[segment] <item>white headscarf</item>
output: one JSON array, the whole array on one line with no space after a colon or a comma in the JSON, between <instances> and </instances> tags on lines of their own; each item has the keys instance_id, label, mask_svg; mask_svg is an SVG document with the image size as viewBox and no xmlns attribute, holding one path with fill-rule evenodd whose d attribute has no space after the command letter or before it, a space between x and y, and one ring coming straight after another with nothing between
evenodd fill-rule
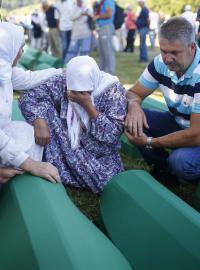
<instances>
[{"instance_id":1,"label":"white headscarf","mask_svg":"<svg viewBox=\"0 0 200 270\"><path fill-rule=\"evenodd\" d=\"M13 93L13 89L11 81L12 71L12 65L20 49L24 42L24 36L23 27L15 25L11 23L5 22L0 22L0 127L2 127L5 123L11 119Z\"/></svg>"},{"instance_id":2,"label":"white headscarf","mask_svg":"<svg viewBox=\"0 0 200 270\"><path fill-rule=\"evenodd\" d=\"M97 64L94 59L88 56L78 56L69 61L66 72L67 76L67 89L75 91L91 91L91 99L94 106L94 98L100 95L107 90L108 87L115 83L119 81L117 77L104 72L100 70ZM69 101L67 115L67 121L69 138L71 143L71 148L76 149L79 145L79 139L81 128L81 122L88 131L90 124L90 120L89 116L83 107L78 104L74 102Z\"/></svg>"}]
</instances>

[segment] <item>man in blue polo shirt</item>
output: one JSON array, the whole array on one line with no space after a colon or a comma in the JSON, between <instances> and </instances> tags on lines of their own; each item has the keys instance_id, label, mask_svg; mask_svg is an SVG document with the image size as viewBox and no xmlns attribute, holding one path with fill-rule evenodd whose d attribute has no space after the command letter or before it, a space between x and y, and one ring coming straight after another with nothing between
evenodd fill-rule
<instances>
[{"instance_id":1,"label":"man in blue polo shirt","mask_svg":"<svg viewBox=\"0 0 200 270\"><path fill-rule=\"evenodd\" d=\"M195 42L195 34L193 26L184 17L173 17L163 24L159 31L159 41L161 54L155 58L148 66L134 86L128 91L127 96L129 101L128 114L125 123L128 138L132 143L137 145L148 163L155 166L152 172L157 180L168 180L173 179L173 175L183 179L192 181L200 179L200 51ZM169 111L163 112L153 110L141 109L141 102L148 96L159 87L167 104ZM165 150L171 148L171 152Z\"/></svg>"},{"instance_id":2,"label":"man in blue polo shirt","mask_svg":"<svg viewBox=\"0 0 200 270\"><path fill-rule=\"evenodd\" d=\"M97 11L94 17L95 22L96 20L98 35L98 45L100 61L100 69L111 74L115 74L115 54L112 43L112 36L114 35L114 31L115 31L113 22L114 20L115 9L115 5L114 0L101 0L98 7Z\"/></svg>"}]
</instances>

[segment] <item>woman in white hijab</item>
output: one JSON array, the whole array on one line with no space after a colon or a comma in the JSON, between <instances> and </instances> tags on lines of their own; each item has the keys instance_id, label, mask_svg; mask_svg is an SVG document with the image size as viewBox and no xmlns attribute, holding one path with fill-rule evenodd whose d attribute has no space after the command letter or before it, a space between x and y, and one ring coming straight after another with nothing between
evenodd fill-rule
<instances>
[{"instance_id":1,"label":"woman in white hijab","mask_svg":"<svg viewBox=\"0 0 200 270\"><path fill-rule=\"evenodd\" d=\"M123 170L122 162L119 154L120 144L120 137L123 131L123 122L126 114L127 102L125 95L125 90L116 77L101 71L99 69L94 59L88 56L79 56L74 58L68 63L66 76L62 75L54 77L46 83L24 94L20 101L20 106L26 120L34 126L36 141L39 144L44 145L44 154L43 159L54 164L58 169L63 183L71 186L89 188L95 193L101 192L105 184L116 174Z\"/></svg>"},{"instance_id":2,"label":"woman in white hijab","mask_svg":"<svg viewBox=\"0 0 200 270\"><path fill-rule=\"evenodd\" d=\"M23 90L34 87L45 81L51 76L61 72L51 68L49 71L35 72L26 72L16 67L15 66L23 51L24 41L24 35L22 27L6 22L1 22L0 25L0 183L6 183L13 175L21 174L25 171L30 172L31 174L43 177L53 182L60 182L58 171L54 166L48 163L41 162L43 152L43 148L40 146L35 144L34 139L34 130L30 125L24 122L16 121L11 121L13 96L13 87Z\"/></svg>"}]
</instances>

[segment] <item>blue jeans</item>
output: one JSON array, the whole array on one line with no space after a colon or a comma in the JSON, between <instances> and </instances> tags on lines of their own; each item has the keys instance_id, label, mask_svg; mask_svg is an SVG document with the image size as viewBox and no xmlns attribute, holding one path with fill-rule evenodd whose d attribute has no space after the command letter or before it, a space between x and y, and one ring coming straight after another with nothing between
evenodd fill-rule
<instances>
[{"instance_id":1,"label":"blue jeans","mask_svg":"<svg viewBox=\"0 0 200 270\"><path fill-rule=\"evenodd\" d=\"M74 57L78 55L89 55L91 50L91 40L92 38L90 34L88 37L82 39L72 40L71 39L70 47L69 47L67 55L65 59L65 63L67 63Z\"/></svg>"},{"instance_id":2,"label":"blue jeans","mask_svg":"<svg viewBox=\"0 0 200 270\"><path fill-rule=\"evenodd\" d=\"M107 24L102 26L101 26L98 31L98 47L100 62L99 67L100 65L100 69L106 72L111 74L115 74L115 64L116 66L115 59L115 54L114 49L112 43L112 38L114 34L114 25L112 24Z\"/></svg>"},{"instance_id":3,"label":"blue jeans","mask_svg":"<svg viewBox=\"0 0 200 270\"><path fill-rule=\"evenodd\" d=\"M140 150L144 158L149 165L155 164L161 167L168 167L171 173L172 173L183 179L188 180L194 180L200 178L200 146L195 147L185 147L174 149L170 152L164 149L160 148L148 149L145 147L139 147L139 151ZM154 137L158 137L166 135L177 131L182 130L175 120L173 116L170 112L162 112L148 109L144 109L145 114L147 118L147 121L149 125L149 129L145 129L144 131L147 136Z\"/></svg>"},{"instance_id":4,"label":"blue jeans","mask_svg":"<svg viewBox=\"0 0 200 270\"><path fill-rule=\"evenodd\" d=\"M61 40L62 44L62 52L63 60L64 60L67 54L68 49L70 44L71 37L71 33L72 31L70 30L68 31L60 31Z\"/></svg>"},{"instance_id":5,"label":"blue jeans","mask_svg":"<svg viewBox=\"0 0 200 270\"><path fill-rule=\"evenodd\" d=\"M150 30L149 33L149 38L151 46L151 48L154 48L155 46L156 35L156 31L154 30Z\"/></svg>"},{"instance_id":6,"label":"blue jeans","mask_svg":"<svg viewBox=\"0 0 200 270\"><path fill-rule=\"evenodd\" d=\"M149 28L147 27L143 27L145 28L138 29L139 33L140 41L140 61L146 62L147 60L148 62L148 52L146 42L146 37L149 30Z\"/></svg>"}]
</instances>

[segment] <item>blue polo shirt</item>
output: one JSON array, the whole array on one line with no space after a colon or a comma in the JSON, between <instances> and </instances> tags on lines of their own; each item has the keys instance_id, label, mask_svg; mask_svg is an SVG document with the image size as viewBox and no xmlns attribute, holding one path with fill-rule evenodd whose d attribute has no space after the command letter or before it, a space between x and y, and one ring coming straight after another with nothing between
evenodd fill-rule
<instances>
[{"instance_id":1,"label":"blue polo shirt","mask_svg":"<svg viewBox=\"0 0 200 270\"><path fill-rule=\"evenodd\" d=\"M110 8L112 11L112 16L110 18L106 19L99 19L96 21L97 25L101 26L100 27L107 24L113 24L115 11L115 4L114 0L104 0L103 3L103 4L100 11L100 15L105 13L107 8Z\"/></svg>"},{"instance_id":2,"label":"blue polo shirt","mask_svg":"<svg viewBox=\"0 0 200 270\"><path fill-rule=\"evenodd\" d=\"M146 88L152 91L156 90L159 87L163 94L168 107L170 112L174 115L176 121L182 128L186 128L190 126L190 117L192 113L200 113L200 50L196 45L196 51L195 56L192 63L183 76L179 78L176 75L175 71L170 71L163 61L161 55L156 56L152 62L148 66L140 77L139 82Z\"/></svg>"}]
</instances>

